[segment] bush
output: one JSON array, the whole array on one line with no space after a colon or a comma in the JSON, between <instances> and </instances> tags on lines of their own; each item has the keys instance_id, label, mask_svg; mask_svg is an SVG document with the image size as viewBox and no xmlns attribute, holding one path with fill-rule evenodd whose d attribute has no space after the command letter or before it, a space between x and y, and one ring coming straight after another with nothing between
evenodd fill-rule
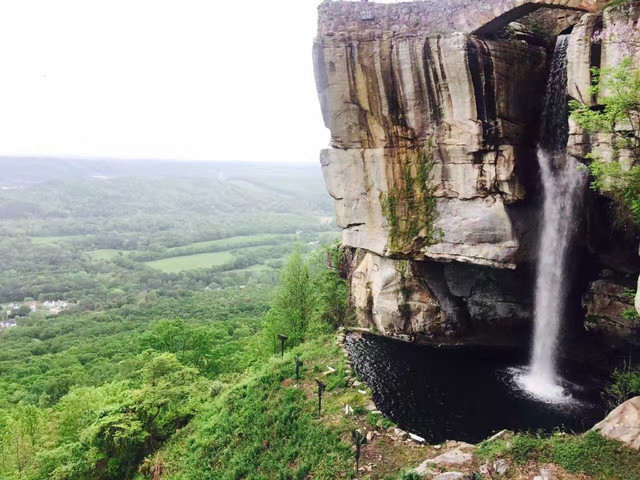
<instances>
[{"instance_id":1,"label":"bush","mask_svg":"<svg viewBox=\"0 0 640 480\"><path fill-rule=\"evenodd\" d=\"M636 368L630 369L615 369L612 374L610 383L604 388L603 397L611 409L616 407L630 398L640 394L640 369Z\"/></svg>"},{"instance_id":2,"label":"bush","mask_svg":"<svg viewBox=\"0 0 640 480\"><path fill-rule=\"evenodd\" d=\"M381 423L381 428L386 429L393 426L393 422L380 414L369 413L367 416L367 422L373 427L377 427L379 420Z\"/></svg>"},{"instance_id":3,"label":"bush","mask_svg":"<svg viewBox=\"0 0 640 480\"><path fill-rule=\"evenodd\" d=\"M400 480L422 480L423 478L424 477L415 472L406 472L401 475Z\"/></svg>"}]
</instances>

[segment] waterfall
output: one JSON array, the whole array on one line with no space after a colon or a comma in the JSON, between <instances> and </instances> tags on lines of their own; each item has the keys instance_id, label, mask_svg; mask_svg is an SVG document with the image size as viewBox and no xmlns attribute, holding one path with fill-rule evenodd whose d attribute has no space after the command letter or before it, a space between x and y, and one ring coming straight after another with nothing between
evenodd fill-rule
<instances>
[{"instance_id":1,"label":"waterfall","mask_svg":"<svg viewBox=\"0 0 640 480\"><path fill-rule=\"evenodd\" d=\"M530 367L518 381L529 393L545 401L560 402L567 399L556 369L556 360L562 321L565 314L565 303L568 287L566 268L568 250L577 227L581 202L587 175L579 166L579 162L566 153L568 134L567 69L567 56L568 36L560 36L557 41L548 82L538 156L544 193L542 228L539 246L535 292L535 319L533 344Z\"/></svg>"}]
</instances>

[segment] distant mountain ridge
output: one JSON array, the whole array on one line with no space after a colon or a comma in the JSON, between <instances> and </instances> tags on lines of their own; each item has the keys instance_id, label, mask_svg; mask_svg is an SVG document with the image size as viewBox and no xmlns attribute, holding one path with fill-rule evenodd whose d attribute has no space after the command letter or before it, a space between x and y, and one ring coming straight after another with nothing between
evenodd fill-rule
<instances>
[{"instance_id":1,"label":"distant mountain ridge","mask_svg":"<svg viewBox=\"0 0 640 480\"><path fill-rule=\"evenodd\" d=\"M298 163L230 162L222 162L151 160L74 159L49 157L0 157L0 186L11 186L44 182L68 177L120 177L124 176L149 177L233 178L241 178L248 174L252 177L260 176L275 177L291 173L293 169L299 174L320 178L320 168L318 164Z\"/></svg>"}]
</instances>

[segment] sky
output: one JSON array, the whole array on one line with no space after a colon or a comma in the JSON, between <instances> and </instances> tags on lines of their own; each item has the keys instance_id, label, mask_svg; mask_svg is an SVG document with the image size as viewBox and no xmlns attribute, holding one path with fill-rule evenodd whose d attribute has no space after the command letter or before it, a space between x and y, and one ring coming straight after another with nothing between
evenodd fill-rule
<instances>
[{"instance_id":1,"label":"sky","mask_svg":"<svg viewBox=\"0 0 640 480\"><path fill-rule=\"evenodd\" d=\"M317 162L319 150L329 144L329 133L323 125L314 82L311 52L315 32L318 0L274 0L267 2L252 0L29 0L11 1L0 1L0 155L119 158L149 158L191 160Z\"/></svg>"}]
</instances>

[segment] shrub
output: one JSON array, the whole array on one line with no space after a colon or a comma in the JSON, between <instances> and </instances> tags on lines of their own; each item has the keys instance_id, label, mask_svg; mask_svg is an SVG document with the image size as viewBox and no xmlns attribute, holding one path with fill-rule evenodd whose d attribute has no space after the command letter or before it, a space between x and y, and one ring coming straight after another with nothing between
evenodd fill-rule
<instances>
[{"instance_id":1,"label":"shrub","mask_svg":"<svg viewBox=\"0 0 640 480\"><path fill-rule=\"evenodd\" d=\"M422 480L423 478L422 476L415 472L406 472L401 475L400 480Z\"/></svg>"},{"instance_id":2,"label":"shrub","mask_svg":"<svg viewBox=\"0 0 640 480\"><path fill-rule=\"evenodd\" d=\"M615 369L612 374L610 383L604 388L603 395L609 406L612 409L619 405L633 396L640 394L640 369L636 368L630 369L625 368L621 369Z\"/></svg>"}]
</instances>

